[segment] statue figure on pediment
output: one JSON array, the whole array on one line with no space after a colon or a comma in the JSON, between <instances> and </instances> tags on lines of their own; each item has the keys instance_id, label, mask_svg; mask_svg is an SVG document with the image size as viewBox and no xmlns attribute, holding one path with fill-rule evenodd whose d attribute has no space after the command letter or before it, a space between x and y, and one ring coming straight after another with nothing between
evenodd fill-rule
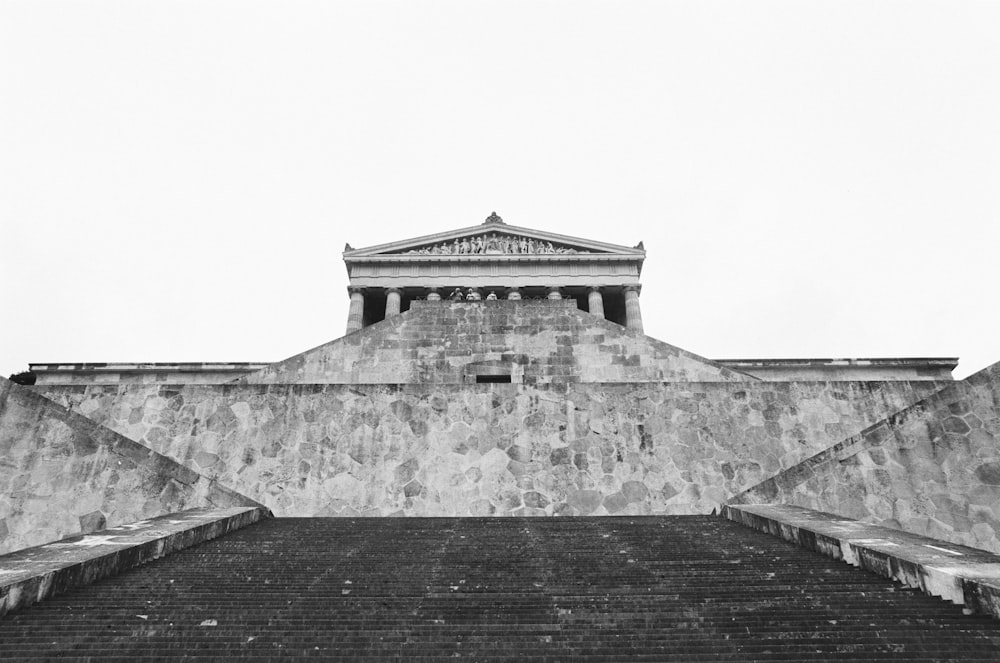
<instances>
[{"instance_id":1,"label":"statue figure on pediment","mask_svg":"<svg viewBox=\"0 0 1000 663\"><path fill-rule=\"evenodd\" d=\"M485 242L482 236L478 236L474 238L474 246L475 248L474 253L481 254L485 252Z\"/></svg>"},{"instance_id":2,"label":"statue figure on pediment","mask_svg":"<svg viewBox=\"0 0 1000 663\"><path fill-rule=\"evenodd\" d=\"M491 233L486 242L486 251L494 251L499 250L499 243L495 233Z\"/></svg>"},{"instance_id":3,"label":"statue figure on pediment","mask_svg":"<svg viewBox=\"0 0 1000 663\"><path fill-rule=\"evenodd\" d=\"M520 253L528 253L528 242L526 238L520 236L518 243Z\"/></svg>"},{"instance_id":4,"label":"statue figure on pediment","mask_svg":"<svg viewBox=\"0 0 1000 663\"><path fill-rule=\"evenodd\" d=\"M528 248L527 253L531 254L535 254L536 252L536 248L534 242L532 238L527 239L527 246Z\"/></svg>"},{"instance_id":5,"label":"statue figure on pediment","mask_svg":"<svg viewBox=\"0 0 1000 663\"><path fill-rule=\"evenodd\" d=\"M545 248L545 252L548 253L554 253L555 251L553 244L551 242L547 242Z\"/></svg>"}]
</instances>

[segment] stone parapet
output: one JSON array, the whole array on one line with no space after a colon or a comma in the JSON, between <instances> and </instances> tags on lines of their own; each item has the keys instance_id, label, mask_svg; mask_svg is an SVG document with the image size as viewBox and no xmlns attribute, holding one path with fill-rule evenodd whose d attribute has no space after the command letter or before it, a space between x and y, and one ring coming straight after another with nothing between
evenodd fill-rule
<instances>
[{"instance_id":1,"label":"stone parapet","mask_svg":"<svg viewBox=\"0 0 1000 663\"><path fill-rule=\"evenodd\" d=\"M984 551L799 507L783 505L730 505L723 508L722 515L728 519L781 538L811 550L865 569L922 591L965 606L972 611L1000 618L1000 556Z\"/></svg>"},{"instance_id":2,"label":"stone parapet","mask_svg":"<svg viewBox=\"0 0 1000 663\"><path fill-rule=\"evenodd\" d=\"M769 381L848 380L952 380L952 372L958 365L958 358L791 358L771 359L761 358L757 359L730 359L716 360L719 364Z\"/></svg>"},{"instance_id":3,"label":"stone parapet","mask_svg":"<svg viewBox=\"0 0 1000 663\"><path fill-rule=\"evenodd\" d=\"M37 376L36 385L59 384L129 384L136 383L191 384L219 384L231 381L267 366L265 362L159 362L75 363L50 363L29 363L29 370Z\"/></svg>"},{"instance_id":4,"label":"stone parapet","mask_svg":"<svg viewBox=\"0 0 1000 663\"><path fill-rule=\"evenodd\" d=\"M268 510L260 507L239 507L226 509L195 509L120 526L0 556L0 616L76 587L83 586L178 551L239 529L272 516Z\"/></svg>"}]
</instances>

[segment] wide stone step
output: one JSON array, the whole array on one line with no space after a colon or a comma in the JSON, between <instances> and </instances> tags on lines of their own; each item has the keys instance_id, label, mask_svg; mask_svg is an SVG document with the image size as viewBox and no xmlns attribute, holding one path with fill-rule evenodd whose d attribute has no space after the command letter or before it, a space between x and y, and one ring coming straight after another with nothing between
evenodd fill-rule
<instances>
[{"instance_id":1,"label":"wide stone step","mask_svg":"<svg viewBox=\"0 0 1000 663\"><path fill-rule=\"evenodd\" d=\"M468 519L273 519L0 618L0 660L146 660L242 658L253 660L325 659L380 660L676 661L822 661L827 660L1000 661L1000 621L964 614L961 608L722 519L710 517L631 517L627 518Z\"/></svg>"}]
</instances>

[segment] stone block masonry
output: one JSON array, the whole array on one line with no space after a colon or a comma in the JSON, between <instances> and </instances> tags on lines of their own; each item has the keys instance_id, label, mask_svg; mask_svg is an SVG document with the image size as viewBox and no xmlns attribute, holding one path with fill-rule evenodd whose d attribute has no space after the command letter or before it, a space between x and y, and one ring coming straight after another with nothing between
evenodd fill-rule
<instances>
[{"instance_id":1,"label":"stone block masonry","mask_svg":"<svg viewBox=\"0 0 1000 663\"><path fill-rule=\"evenodd\" d=\"M48 387L45 395L223 485L258 500L279 515L352 516L708 514L727 499L941 388L939 383L779 383L735 382L579 384L244 385Z\"/></svg>"},{"instance_id":2,"label":"stone block masonry","mask_svg":"<svg viewBox=\"0 0 1000 663\"><path fill-rule=\"evenodd\" d=\"M0 554L66 537L195 507L257 505L254 501L241 496L200 473L65 408L24 387L0 378Z\"/></svg>"},{"instance_id":3,"label":"stone block masonry","mask_svg":"<svg viewBox=\"0 0 1000 663\"><path fill-rule=\"evenodd\" d=\"M479 375L504 376L514 383L533 385L597 382L720 381L758 381L753 377L724 367L705 358L651 338L578 309L572 300L500 301L477 302L416 301L409 311L245 376L239 383L434 384L473 384Z\"/></svg>"},{"instance_id":4,"label":"stone block masonry","mask_svg":"<svg viewBox=\"0 0 1000 663\"><path fill-rule=\"evenodd\" d=\"M834 512L839 515L1000 553L1000 367L998 363L961 381L949 383L944 389L779 473L734 498L734 504L788 504Z\"/></svg>"}]
</instances>

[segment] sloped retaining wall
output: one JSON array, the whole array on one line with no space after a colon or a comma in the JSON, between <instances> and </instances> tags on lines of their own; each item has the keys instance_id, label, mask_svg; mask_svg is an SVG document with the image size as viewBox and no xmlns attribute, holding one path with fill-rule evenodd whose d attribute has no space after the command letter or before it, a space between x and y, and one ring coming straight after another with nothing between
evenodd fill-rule
<instances>
[{"instance_id":1,"label":"sloped retaining wall","mask_svg":"<svg viewBox=\"0 0 1000 663\"><path fill-rule=\"evenodd\" d=\"M0 378L0 554L49 542L63 537L201 506L227 507L258 504L213 480L141 444L65 408L24 387Z\"/></svg>"},{"instance_id":2,"label":"sloped retaining wall","mask_svg":"<svg viewBox=\"0 0 1000 663\"><path fill-rule=\"evenodd\" d=\"M1000 364L996 364L964 380L953 383L920 402L811 457L733 498L732 504L786 504L827 511L847 517L1000 553Z\"/></svg>"}]
</instances>

